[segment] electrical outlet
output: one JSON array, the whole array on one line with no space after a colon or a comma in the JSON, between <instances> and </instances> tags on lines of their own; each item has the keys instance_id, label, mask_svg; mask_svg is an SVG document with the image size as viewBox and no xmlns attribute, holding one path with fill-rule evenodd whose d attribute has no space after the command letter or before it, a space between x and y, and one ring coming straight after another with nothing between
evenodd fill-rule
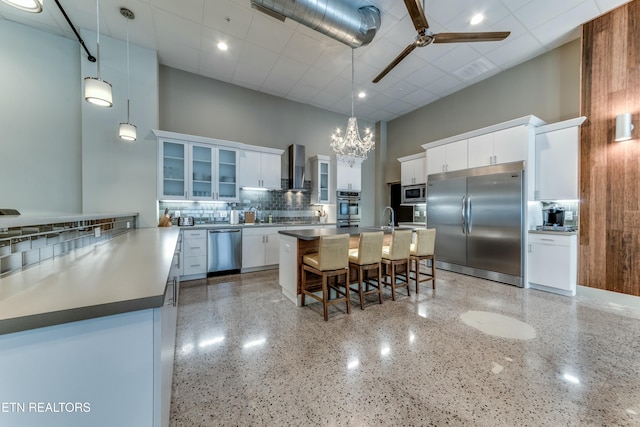
<instances>
[{"instance_id":1,"label":"electrical outlet","mask_svg":"<svg viewBox=\"0 0 640 427\"><path fill-rule=\"evenodd\" d=\"M569 220L567 221L573 220L573 211L565 211L565 220Z\"/></svg>"},{"instance_id":2,"label":"electrical outlet","mask_svg":"<svg viewBox=\"0 0 640 427\"><path fill-rule=\"evenodd\" d=\"M97 238L101 236L101 229L102 228L98 227L94 229L94 236Z\"/></svg>"},{"instance_id":3,"label":"electrical outlet","mask_svg":"<svg viewBox=\"0 0 640 427\"><path fill-rule=\"evenodd\" d=\"M129 229L131 226L129 220L126 224L126 228Z\"/></svg>"},{"instance_id":4,"label":"electrical outlet","mask_svg":"<svg viewBox=\"0 0 640 427\"><path fill-rule=\"evenodd\" d=\"M177 210L175 211L175 215L173 215L177 218L180 217L180 212L181 211Z\"/></svg>"}]
</instances>

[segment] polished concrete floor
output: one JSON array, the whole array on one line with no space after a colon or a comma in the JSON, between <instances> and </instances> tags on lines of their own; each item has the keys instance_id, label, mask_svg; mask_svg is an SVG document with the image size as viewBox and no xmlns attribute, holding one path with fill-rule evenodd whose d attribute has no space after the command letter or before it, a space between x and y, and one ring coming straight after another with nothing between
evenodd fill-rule
<instances>
[{"instance_id":1,"label":"polished concrete floor","mask_svg":"<svg viewBox=\"0 0 640 427\"><path fill-rule=\"evenodd\" d=\"M527 290L438 270L437 291L423 285L420 294L407 297L405 289L394 303L387 290L382 306L372 299L362 312L353 293L352 313L348 316L342 306L331 307L329 322L323 320L320 304L298 308L280 293L277 270L183 283L180 298L171 419L171 426L422 426L433 425L472 426L589 426L640 425L640 309L583 297L570 298L534 290Z\"/></svg>"}]
</instances>

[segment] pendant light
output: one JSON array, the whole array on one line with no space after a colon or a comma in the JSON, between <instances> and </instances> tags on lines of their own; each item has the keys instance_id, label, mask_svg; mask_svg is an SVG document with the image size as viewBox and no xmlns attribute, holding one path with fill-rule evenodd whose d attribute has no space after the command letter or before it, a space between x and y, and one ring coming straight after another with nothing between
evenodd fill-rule
<instances>
[{"instance_id":1,"label":"pendant light","mask_svg":"<svg viewBox=\"0 0 640 427\"><path fill-rule=\"evenodd\" d=\"M135 141L137 138L137 130L136 126L130 123L130 65L129 42L129 20L135 19L134 13L128 9L121 7L120 12L127 20L126 34L127 70L127 121L119 124L119 137L124 140L129 141Z\"/></svg>"},{"instance_id":2,"label":"pendant light","mask_svg":"<svg viewBox=\"0 0 640 427\"><path fill-rule=\"evenodd\" d=\"M368 127L365 131L364 139L360 137L357 121L354 112L354 50L352 47L351 64L351 116L348 120L347 127L343 135L339 128L331 137L330 148L340 156L339 160L348 164L352 167L356 162L366 160L368 152L374 149L375 143L373 132Z\"/></svg>"},{"instance_id":3,"label":"pendant light","mask_svg":"<svg viewBox=\"0 0 640 427\"><path fill-rule=\"evenodd\" d=\"M99 40L100 36L99 17L99 0L96 0L97 20L97 77L87 77L84 79L85 83L85 100L91 103L99 106L108 107L112 107L112 88L111 84L101 79L100 74L100 53Z\"/></svg>"},{"instance_id":4,"label":"pendant light","mask_svg":"<svg viewBox=\"0 0 640 427\"><path fill-rule=\"evenodd\" d=\"M14 7L27 12L36 13L40 13L43 9L42 4L42 0L1 0L4 2Z\"/></svg>"}]
</instances>

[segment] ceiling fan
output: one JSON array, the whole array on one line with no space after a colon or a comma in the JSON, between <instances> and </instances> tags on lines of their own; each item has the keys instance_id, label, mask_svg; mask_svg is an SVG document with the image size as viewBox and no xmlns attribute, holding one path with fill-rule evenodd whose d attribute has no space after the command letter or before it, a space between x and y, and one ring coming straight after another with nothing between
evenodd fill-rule
<instances>
[{"instance_id":1,"label":"ceiling fan","mask_svg":"<svg viewBox=\"0 0 640 427\"><path fill-rule=\"evenodd\" d=\"M502 40L509 36L510 32L477 32L455 33L441 33L435 34L431 32L422 6L419 0L404 0L406 6L415 28L418 33L414 42L409 45L379 74L374 78L373 83L377 83L384 77L407 56L417 47L423 47L433 43L452 43L469 42L498 41Z\"/></svg>"}]
</instances>

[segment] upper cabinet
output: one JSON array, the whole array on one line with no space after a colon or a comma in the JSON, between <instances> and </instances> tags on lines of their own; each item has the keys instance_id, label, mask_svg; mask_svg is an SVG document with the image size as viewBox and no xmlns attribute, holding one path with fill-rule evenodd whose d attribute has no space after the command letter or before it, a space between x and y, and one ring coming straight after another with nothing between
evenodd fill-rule
<instances>
[{"instance_id":1,"label":"upper cabinet","mask_svg":"<svg viewBox=\"0 0 640 427\"><path fill-rule=\"evenodd\" d=\"M338 155L336 158L336 189L338 190L361 191L361 162L356 161L355 165L351 165L341 160Z\"/></svg>"},{"instance_id":2,"label":"upper cabinet","mask_svg":"<svg viewBox=\"0 0 640 427\"><path fill-rule=\"evenodd\" d=\"M240 188L264 188L274 190L279 190L282 188L281 179L281 154L245 150L241 152L240 163L243 172L240 179Z\"/></svg>"},{"instance_id":3,"label":"upper cabinet","mask_svg":"<svg viewBox=\"0 0 640 427\"><path fill-rule=\"evenodd\" d=\"M184 134L154 130L159 142L158 171L158 199L164 200L239 201L239 187L258 187L281 190L281 156L284 150L260 147L240 143Z\"/></svg>"},{"instance_id":4,"label":"upper cabinet","mask_svg":"<svg viewBox=\"0 0 640 427\"><path fill-rule=\"evenodd\" d=\"M432 174L446 172L450 172L467 168L467 140L465 139L427 149L427 174Z\"/></svg>"},{"instance_id":5,"label":"upper cabinet","mask_svg":"<svg viewBox=\"0 0 640 427\"><path fill-rule=\"evenodd\" d=\"M406 186L426 183L426 176L425 153L421 153L397 159L401 162L401 185Z\"/></svg>"},{"instance_id":6,"label":"upper cabinet","mask_svg":"<svg viewBox=\"0 0 640 427\"><path fill-rule=\"evenodd\" d=\"M320 155L316 155L310 159L311 167L311 180L312 184L311 203L326 204L330 203L331 198L330 195L330 159L328 156Z\"/></svg>"},{"instance_id":7,"label":"upper cabinet","mask_svg":"<svg viewBox=\"0 0 640 427\"><path fill-rule=\"evenodd\" d=\"M578 200L578 195L579 125L585 120L584 116L579 118L553 124L536 129L535 146L535 189L534 194L536 200Z\"/></svg>"},{"instance_id":8,"label":"upper cabinet","mask_svg":"<svg viewBox=\"0 0 640 427\"><path fill-rule=\"evenodd\" d=\"M525 160L526 156L527 134L527 129L525 125L520 125L473 137L468 139L468 167L471 168Z\"/></svg>"},{"instance_id":9,"label":"upper cabinet","mask_svg":"<svg viewBox=\"0 0 640 427\"><path fill-rule=\"evenodd\" d=\"M210 200L233 201L238 200L237 168L238 150L174 140L161 139L159 144L160 162L162 177L159 181L158 198L164 200Z\"/></svg>"}]
</instances>

